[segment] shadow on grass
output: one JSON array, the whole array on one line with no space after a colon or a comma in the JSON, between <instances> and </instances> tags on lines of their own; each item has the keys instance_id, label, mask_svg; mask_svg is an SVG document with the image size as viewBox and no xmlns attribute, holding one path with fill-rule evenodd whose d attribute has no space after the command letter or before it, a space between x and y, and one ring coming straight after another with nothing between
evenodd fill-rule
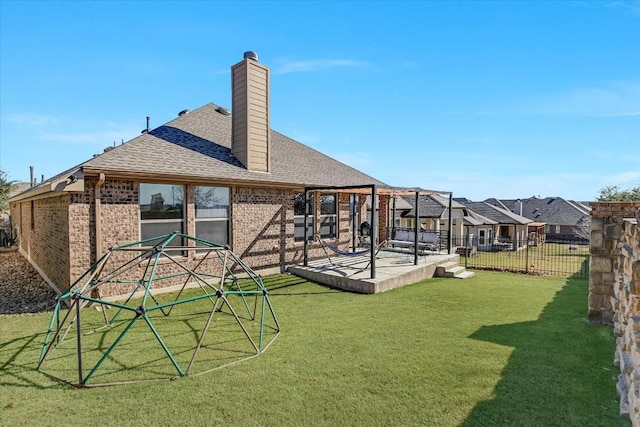
<instances>
[{"instance_id":1,"label":"shadow on grass","mask_svg":"<svg viewBox=\"0 0 640 427\"><path fill-rule=\"evenodd\" d=\"M0 387L24 387L42 389L57 388L59 385L46 386L39 382L37 375L33 376L36 371L37 360L31 358L41 347L44 334L36 334L25 336L0 343ZM24 360L30 361L24 364Z\"/></svg>"},{"instance_id":2,"label":"shadow on grass","mask_svg":"<svg viewBox=\"0 0 640 427\"><path fill-rule=\"evenodd\" d=\"M609 327L592 325L586 322L588 283L585 279L569 278L564 286L546 306L537 320L513 324L483 326L469 337L514 348L493 392L492 400L480 401L461 425L468 426L502 425L517 426L601 426L628 425L618 412L618 403L615 391L615 379L618 373L612 362L615 343L612 331Z\"/></svg>"},{"instance_id":3,"label":"shadow on grass","mask_svg":"<svg viewBox=\"0 0 640 427\"><path fill-rule=\"evenodd\" d=\"M290 274L281 274L279 275L271 276L264 279L264 284L268 291L270 296L304 296L318 294L344 294L341 290L318 285L317 283L309 281L300 277Z\"/></svg>"}]
</instances>

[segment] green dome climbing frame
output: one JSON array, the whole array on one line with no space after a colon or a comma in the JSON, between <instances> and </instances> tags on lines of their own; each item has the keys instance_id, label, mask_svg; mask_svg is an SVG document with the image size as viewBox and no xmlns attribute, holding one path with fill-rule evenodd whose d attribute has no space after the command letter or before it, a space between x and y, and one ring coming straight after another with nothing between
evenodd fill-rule
<instances>
[{"instance_id":1,"label":"green dome climbing frame","mask_svg":"<svg viewBox=\"0 0 640 427\"><path fill-rule=\"evenodd\" d=\"M254 357L267 349L280 333L280 327L262 279L227 247L180 233L172 233L111 248L59 297L46 333L37 369L52 377L78 387L84 387L150 380L173 379L202 374ZM120 302L100 295L114 292L125 296ZM168 288L177 291L172 293L159 293Z\"/></svg>"}]
</instances>

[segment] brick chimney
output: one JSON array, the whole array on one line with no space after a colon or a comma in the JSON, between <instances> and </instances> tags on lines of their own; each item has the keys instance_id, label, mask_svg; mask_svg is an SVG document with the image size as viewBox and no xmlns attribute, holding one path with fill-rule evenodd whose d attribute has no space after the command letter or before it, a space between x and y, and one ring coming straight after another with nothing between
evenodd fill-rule
<instances>
[{"instance_id":1,"label":"brick chimney","mask_svg":"<svg viewBox=\"0 0 640 427\"><path fill-rule=\"evenodd\" d=\"M248 170L260 172L270 172L270 129L269 68L258 62L258 55L254 52L244 52L244 59L231 68L232 82L232 153Z\"/></svg>"}]
</instances>

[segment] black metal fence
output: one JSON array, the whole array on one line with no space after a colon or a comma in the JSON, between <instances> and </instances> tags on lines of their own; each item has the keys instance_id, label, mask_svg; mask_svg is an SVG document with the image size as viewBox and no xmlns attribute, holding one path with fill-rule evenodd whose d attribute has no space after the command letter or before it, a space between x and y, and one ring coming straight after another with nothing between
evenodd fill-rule
<instances>
[{"instance_id":1,"label":"black metal fence","mask_svg":"<svg viewBox=\"0 0 640 427\"><path fill-rule=\"evenodd\" d=\"M484 243L475 237L471 238L453 239L453 248L461 256L460 263L469 268L516 272L537 275L571 276L587 278L589 273L589 244L583 240L554 240L554 242L543 242L528 240L521 241L506 239Z\"/></svg>"},{"instance_id":2,"label":"black metal fence","mask_svg":"<svg viewBox=\"0 0 640 427\"><path fill-rule=\"evenodd\" d=\"M587 278L589 273L589 242L583 239L577 238L564 240L556 238L552 242L546 241L541 237L531 238L524 240L513 240L508 238L482 239L478 236L452 238L452 250L460 256L460 264L468 268L515 272L536 275L568 276ZM448 246L448 233L444 231L427 231L419 231L418 246L420 255L430 255L437 252L446 253ZM386 238L388 242L397 242L403 239L400 235L409 233L407 245L391 244L401 250L412 251L415 237L413 229L401 227L389 227L386 232ZM437 243L433 246L428 246L421 244L422 238L433 233L437 234Z\"/></svg>"}]
</instances>

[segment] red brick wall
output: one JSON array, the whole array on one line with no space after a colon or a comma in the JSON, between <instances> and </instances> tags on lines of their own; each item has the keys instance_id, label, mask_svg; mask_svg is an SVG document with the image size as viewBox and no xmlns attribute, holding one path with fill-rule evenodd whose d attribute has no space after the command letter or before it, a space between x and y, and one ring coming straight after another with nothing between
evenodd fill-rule
<instances>
[{"instance_id":1,"label":"red brick wall","mask_svg":"<svg viewBox=\"0 0 640 427\"><path fill-rule=\"evenodd\" d=\"M63 289L68 285L69 275L69 215L68 204L69 196L65 195L40 199L32 201L17 202L12 204L11 211L14 227L19 227L19 246L35 264L59 287ZM32 219L32 205L33 207L33 222Z\"/></svg>"},{"instance_id":2,"label":"red brick wall","mask_svg":"<svg viewBox=\"0 0 640 427\"><path fill-rule=\"evenodd\" d=\"M635 218L636 212L640 207L640 201L635 202L593 202L589 204L592 210L591 216L595 218L615 217L622 218L622 217L629 218Z\"/></svg>"},{"instance_id":3,"label":"red brick wall","mask_svg":"<svg viewBox=\"0 0 640 427\"><path fill-rule=\"evenodd\" d=\"M389 212L390 196L384 195L380 195L379 198L378 224L379 230L379 242L385 240L388 227L390 226L389 221Z\"/></svg>"},{"instance_id":4,"label":"red brick wall","mask_svg":"<svg viewBox=\"0 0 640 427\"><path fill-rule=\"evenodd\" d=\"M15 223L20 229L20 245L47 276L63 290L74 282L96 261L95 208L95 191L96 179L86 179L84 192L42 199L34 201L35 211L35 228L30 227L31 201L11 204L11 212ZM231 211L232 218L230 242L232 249L247 265L256 270L275 268L284 271L287 265L302 262L304 246L302 242L294 242L293 199L295 192L290 190L237 187L231 191ZM105 253L109 248L140 239L138 181L107 179L101 187L101 216L100 220L102 239L99 256ZM334 243L345 249L351 242L349 194L338 194L338 239ZM195 235L195 211L193 203L193 185L188 185L185 210L186 225L185 230L187 234ZM161 276L178 272L180 268L168 260L163 260L157 274ZM122 279L140 279L146 265L142 264L129 269ZM109 269L132 258L130 253L118 252L112 255ZM320 245L314 242L309 244L309 259L315 259L326 256ZM115 285L101 291L102 296L114 295L124 292L131 287ZM202 258L190 250L188 256L179 258L189 265L194 265ZM158 282L160 286L182 285L184 277ZM220 268L217 261L209 261L210 268L216 271ZM319 204L320 197L316 194L315 200Z\"/></svg>"},{"instance_id":5,"label":"red brick wall","mask_svg":"<svg viewBox=\"0 0 640 427\"><path fill-rule=\"evenodd\" d=\"M249 187L236 187L232 195L232 249L246 264L255 269L278 268L284 269L287 265L302 262L304 254L304 242L294 242L294 208L293 199L296 192L285 190L248 188ZM339 236L345 235L349 232L348 228L348 198L346 220L342 219L342 211L339 217ZM314 242L309 249L309 258L313 259L324 255L319 244ZM319 209L319 197L315 196L317 212ZM344 202L339 197L339 206Z\"/></svg>"},{"instance_id":6,"label":"red brick wall","mask_svg":"<svg viewBox=\"0 0 640 427\"><path fill-rule=\"evenodd\" d=\"M351 223L350 225L351 218L350 195L346 193L338 193L337 205L338 211L338 245L346 248L351 242L352 233L351 232ZM356 231L360 225L356 224Z\"/></svg>"}]
</instances>

